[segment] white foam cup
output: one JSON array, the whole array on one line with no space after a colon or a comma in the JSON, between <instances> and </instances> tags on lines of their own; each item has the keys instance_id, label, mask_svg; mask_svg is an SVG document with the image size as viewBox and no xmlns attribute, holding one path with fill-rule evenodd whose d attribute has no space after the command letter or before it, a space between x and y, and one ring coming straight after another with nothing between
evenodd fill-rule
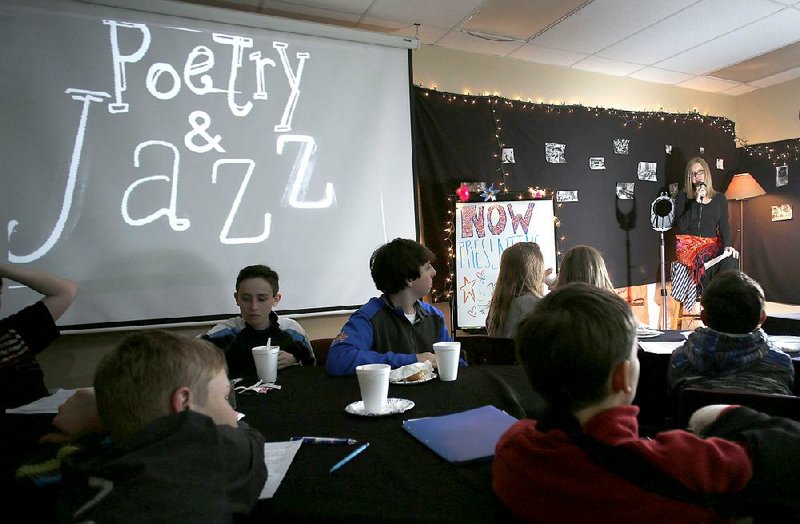
<instances>
[{"instance_id":1,"label":"white foam cup","mask_svg":"<svg viewBox=\"0 0 800 524\"><path fill-rule=\"evenodd\" d=\"M277 379L277 366L279 346L257 346L252 349L253 358L255 362L258 378L264 382L269 383L274 383Z\"/></svg>"},{"instance_id":2,"label":"white foam cup","mask_svg":"<svg viewBox=\"0 0 800 524\"><path fill-rule=\"evenodd\" d=\"M436 357L439 379L443 381L453 381L457 378L461 345L460 342L437 342L433 344L434 353Z\"/></svg>"},{"instance_id":3,"label":"white foam cup","mask_svg":"<svg viewBox=\"0 0 800 524\"><path fill-rule=\"evenodd\" d=\"M356 372L359 384L361 395L366 414L379 413L385 409L387 404L389 381L389 376L391 368L390 364L364 364L356 367Z\"/></svg>"}]
</instances>

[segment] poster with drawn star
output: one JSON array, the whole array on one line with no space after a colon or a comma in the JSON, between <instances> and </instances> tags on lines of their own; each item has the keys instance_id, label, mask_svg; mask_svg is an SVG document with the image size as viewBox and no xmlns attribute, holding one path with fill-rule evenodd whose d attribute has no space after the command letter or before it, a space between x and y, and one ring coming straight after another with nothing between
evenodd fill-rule
<instances>
[{"instance_id":1,"label":"poster with drawn star","mask_svg":"<svg viewBox=\"0 0 800 524\"><path fill-rule=\"evenodd\" d=\"M455 220L455 280L454 284L456 329L476 329L484 327L495 283L499 272L500 260L503 250L519 242L537 242L542 252L546 268L556 269L556 242L554 220L554 205L552 199L526 200L456 203Z\"/></svg>"}]
</instances>

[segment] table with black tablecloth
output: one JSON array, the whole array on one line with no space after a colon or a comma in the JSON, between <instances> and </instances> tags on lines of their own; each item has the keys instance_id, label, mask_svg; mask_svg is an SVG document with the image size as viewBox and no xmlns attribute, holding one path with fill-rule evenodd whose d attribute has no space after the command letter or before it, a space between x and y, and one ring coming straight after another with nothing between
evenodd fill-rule
<instances>
[{"instance_id":1,"label":"table with black tablecloth","mask_svg":"<svg viewBox=\"0 0 800 524\"><path fill-rule=\"evenodd\" d=\"M412 400L416 406L404 413L381 417L363 417L345 413L345 406L361 398L356 377L328 377L322 368L295 366L279 371L278 383L283 387L263 395L237 395L237 409L246 415L244 420L263 433L267 441L287 441L293 436L349 437L371 444L366 450L333 475L328 469L356 447L302 444L274 497L260 502L249 520L253 522L299 522L303 521L350 522L400 521L405 522L486 522L507 520L507 516L491 490L491 460L456 465L445 461L403 429L402 422L407 419L450 414L486 405L493 405L518 418L541 413L542 403L531 389L520 366L480 366L460 367L457 381L443 382L436 379L421 384L389 386L389 397Z\"/></svg>"}]
</instances>

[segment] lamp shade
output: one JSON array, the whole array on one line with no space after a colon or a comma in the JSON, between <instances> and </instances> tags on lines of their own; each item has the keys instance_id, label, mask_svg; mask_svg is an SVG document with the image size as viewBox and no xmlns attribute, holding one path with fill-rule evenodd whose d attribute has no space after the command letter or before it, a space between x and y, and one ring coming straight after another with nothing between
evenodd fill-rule
<instances>
[{"instance_id":1,"label":"lamp shade","mask_svg":"<svg viewBox=\"0 0 800 524\"><path fill-rule=\"evenodd\" d=\"M728 200L743 200L765 195L765 191L753 177L750 173L743 173L734 175L725 193Z\"/></svg>"}]
</instances>

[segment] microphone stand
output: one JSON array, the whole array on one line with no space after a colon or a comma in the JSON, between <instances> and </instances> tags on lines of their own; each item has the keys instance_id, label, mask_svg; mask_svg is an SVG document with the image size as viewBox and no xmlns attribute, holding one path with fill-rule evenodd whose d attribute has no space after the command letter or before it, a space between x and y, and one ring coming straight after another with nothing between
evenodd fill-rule
<instances>
[{"instance_id":1,"label":"microphone stand","mask_svg":"<svg viewBox=\"0 0 800 524\"><path fill-rule=\"evenodd\" d=\"M667 192L662 192L660 196L655 199L651 205L651 224L655 230L660 231L660 252L661 274L662 321L662 329L666 330L668 327L667 302L666 277L665 244L664 232L670 229L674 220L674 203ZM667 205L668 209L663 206L658 206L659 202Z\"/></svg>"},{"instance_id":2,"label":"microphone stand","mask_svg":"<svg viewBox=\"0 0 800 524\"><path fill-rule=\"evenodd\" d=\"M665 244L664 233L663 229L660 233L660 250L661 272L661 285L662 307L662 329L667 330L667 296L665 270Z\"/></svg>"}]
</instances>

